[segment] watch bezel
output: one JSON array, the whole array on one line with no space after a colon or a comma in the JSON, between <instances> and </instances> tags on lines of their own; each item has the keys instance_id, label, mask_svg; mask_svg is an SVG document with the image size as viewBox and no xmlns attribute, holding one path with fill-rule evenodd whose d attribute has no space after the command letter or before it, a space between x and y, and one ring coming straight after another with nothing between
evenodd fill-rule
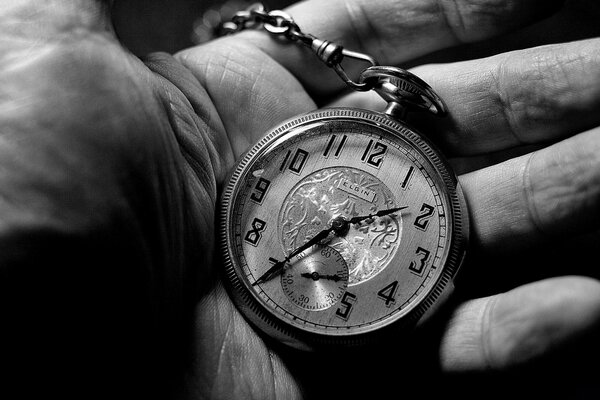
<instances>
[{"instance_id":1,"label":"watch bezel","mask_svg":"<svg viewBox=\"0 0 600 400\"><path fill-rule=\"evenodd\" d=\"M343 347L361 345L376 341L389 332L402 332L411 328L428 316L439 300L447 298L453 287L452 282L464 259L468 243L469 222L463 193L458 180L449 164L431 141L403 122L391 118L385 114L367 110L351 108L328 108L314 111L289 119L273 129L266 135L243 156L232 172L222 194L219 221L220 247L223 260L226 286L235 304L250 321L269 336L293 347L304 349ZM344 335L328 335L305 331L286 323L266 308L256 297L238 275L232 252L233 247L231 210L236 192L236 183L242 179L247 165L261 152L265 151L289 132L310 123L321 122L329 119L344 120L360 123L375 124L408 141L427 157L443 182L450 209L452 228L445 262L437 279L428 292L408 313L399 317L380 329L360 333Z\"/></svg>"}]
</instances>

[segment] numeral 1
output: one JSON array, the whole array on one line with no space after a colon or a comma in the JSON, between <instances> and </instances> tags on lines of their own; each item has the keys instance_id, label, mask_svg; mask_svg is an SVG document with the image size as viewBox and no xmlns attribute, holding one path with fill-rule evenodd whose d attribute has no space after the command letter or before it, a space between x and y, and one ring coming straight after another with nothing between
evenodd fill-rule
<instances>
[{"instance_id":1,"label":"numeral 1","mask_svg":"<svg viewBox=\"0 0 600 400\"><path fill-rule=\"evenodd\" d=\"M414 172L414 166L411 166L408 171L404 180L400 187L403 189L407 189L411 179Z\"/></svg>"}]
</instances>

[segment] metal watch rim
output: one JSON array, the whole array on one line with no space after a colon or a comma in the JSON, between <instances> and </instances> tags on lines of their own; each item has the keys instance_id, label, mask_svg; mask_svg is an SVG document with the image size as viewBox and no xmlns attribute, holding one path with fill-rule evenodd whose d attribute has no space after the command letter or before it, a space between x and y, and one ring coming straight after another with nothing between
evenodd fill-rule
<instances>
[{"instance_id":1,"label":"metal watch rim","mask_svg":"<svg viewBox=\"0 0 600 400\"><path fill-rule=\"evenodd\" d=\"M246 152L233 169L223 190L219 215L219 247L223 261L226 286L232 299L243 315L261 330L281 341L297 348L312 349L319 347L359 345L374 341L391 328L395 331L404 330L408 326L414 326L437 302L452 286L452 281L464 259L468 242L469 221L464 198L458 179L442 154L429 139L405 123L395 120L384 114L373 111L353 108L328 108L314 111L290 118L269 131L263 138ZM230 210L234 202L233 195L247 165L260 151L265 151L271 144L287 134L293 129L308 124L333 118L375 124L396 135L400 135L421 151L429 160L444 183L452 217L452 232L445 261L441 272L424 297L405 314L393 319L379 329L344 335L330 335L304 331L285 322L270 311L253 295L238 276L229 245L231 241L230 234L231 214Z\"/></svg>"}]
</instances>

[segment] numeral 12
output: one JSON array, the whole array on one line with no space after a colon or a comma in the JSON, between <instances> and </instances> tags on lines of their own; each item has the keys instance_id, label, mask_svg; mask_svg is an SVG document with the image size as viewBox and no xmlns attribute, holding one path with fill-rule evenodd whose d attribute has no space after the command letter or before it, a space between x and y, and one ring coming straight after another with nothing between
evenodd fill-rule
<instances>
[{"instance_id":1,"label":"numeral 12","mask_svg":"<svg viewBox=\"0 0 600 400\"><path fill-rule=\"evenodd\" d=\"M376 142L372 139L371 139L360 160L376 168L379 168L387 151L388 147L384 144L380 142Z\"/></svg>"}]
</instances>

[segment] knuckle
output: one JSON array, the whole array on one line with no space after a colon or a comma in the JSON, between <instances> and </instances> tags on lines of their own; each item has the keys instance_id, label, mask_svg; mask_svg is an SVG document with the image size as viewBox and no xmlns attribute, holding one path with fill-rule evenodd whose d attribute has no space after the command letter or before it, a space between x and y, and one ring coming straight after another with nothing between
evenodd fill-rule
<instances>
[{"instance_id":1,"label":"knuckle","mask_svg":"<svg viewBox=\"0 0 600 400\"><path fill-rule=\"evenodd\" d=\"M600 205L600 130L596 129L585 133L547 149L539 151L531 158L530 164L525 173L526 190L532 218L540 230L550 235L560 235L594 229L600 225L600 213L598 205Z\"/></svg>"},{"instance_id":2,"label":"knuckle","mask_svg":"<svg viewBox=\"0 0 600 400\"><path fill-rule=\"evenodd\" d=\"M576 277L561 277L547 280L513 290L510 294L514 297L508 306L496 306L494 329L499 332L494 343L496 356L494 368L501 369L516 365L527 363L542 357L550 351L556 350L567 342L578 333L585 331L596 324L600 315L600 282L592 278ZM520 305L518 309L514 308L517 301ZM536 285L535 291L532 285ZM551 292L551 296L546 295Z\"/></svg>"},{"instance_id":3,"label":"knuckle","mask_svg":"<svg viewBox=\"0 0 600 400\"><path fill-rule=\"evenodd\" d=\"M600 104L600 75L598 51L599 41L590 41L578 47L552 46L510 53L507 57L499 75L502 79L502 104L505 113L513 123L513 127L519 137L527 137L527 142L531 143L549 140L548 133L561 134L566 131L572 134L576 126L584 129L598 120L594 111ZM549 131L539 127L552 127Z\"/></svg>"},{"instance_id":4,"label":"knuckle","mask_svg":"<svg viewBox=\"0 0 600 400\"><path fill-rule=\"evenodd\" d=\"M557 67L556 57L545 54L532 57L524 63L522 59L515 60L513 65L522 70L515 74L508 70L505 90L507 94L504 106L507 112L515 122L514 126L518 126L520 130L529 130L541 124L552 123L561 119L566 100L564 90L564 85L561 80L564 76L561 69ZM529 140L537 141L542 138L536 137Z\"/></svg>"}]
</instances>

